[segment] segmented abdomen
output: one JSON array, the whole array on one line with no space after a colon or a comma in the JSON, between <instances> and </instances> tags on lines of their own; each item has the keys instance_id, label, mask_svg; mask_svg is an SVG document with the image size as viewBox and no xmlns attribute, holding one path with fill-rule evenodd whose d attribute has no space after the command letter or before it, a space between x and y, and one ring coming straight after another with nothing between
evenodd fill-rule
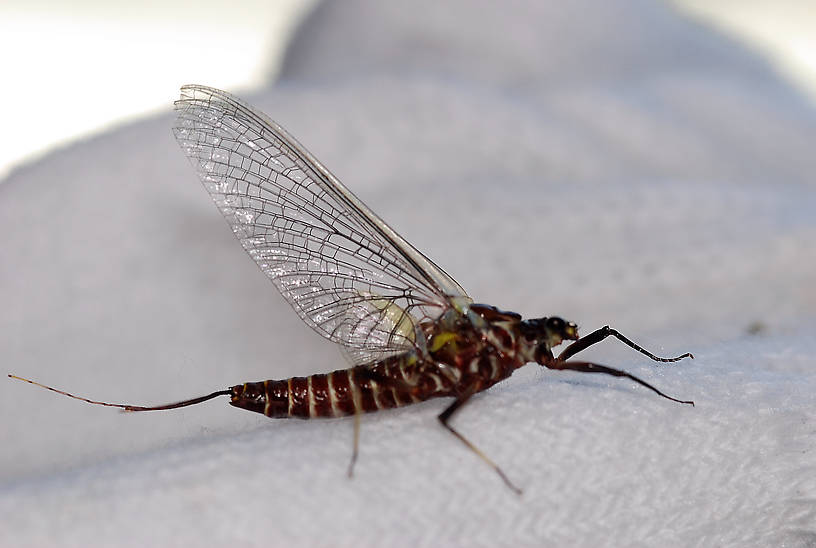
<instances>
[{"instance_id":1,"label":"segmented abdomen","mask_svg":"<svg viewBox=\"0 0 816 548\"><path fill-rule=\"evenodd\" d=\"M451 385L433 374L433 386L426 386L427 382L416 383L417 379L411 377L412 364L404 357L397 357L369 366L362 366L304 377L294 377L283 380L271 380L234 386L231 405L264 414L269 417L330 418L399 407L445 394Z\"/></svg>"}]
</instances>

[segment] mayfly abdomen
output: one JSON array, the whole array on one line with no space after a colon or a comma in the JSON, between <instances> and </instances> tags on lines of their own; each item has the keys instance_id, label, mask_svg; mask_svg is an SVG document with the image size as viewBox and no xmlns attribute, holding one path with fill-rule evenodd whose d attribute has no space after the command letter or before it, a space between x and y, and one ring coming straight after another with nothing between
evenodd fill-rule
<instances>
[{"instance_id":1,"label":"mayfly abdomen","mask_svg":"<svg viewBox=\"0 0 816 548\"><path fill-rule=\"evenodd\" d=\"M393 369L404 371L405 364L402 358L392 358L371 366L359 366L327 373L287 379L245 383L231 388L231 405L263 414L272 418L333 418L394 408L426 399L416 395L409 384L401 380L395 381L393 375L389 375ZM405 376L398 374L398 379Z\"/></svg>"}]
</instances>

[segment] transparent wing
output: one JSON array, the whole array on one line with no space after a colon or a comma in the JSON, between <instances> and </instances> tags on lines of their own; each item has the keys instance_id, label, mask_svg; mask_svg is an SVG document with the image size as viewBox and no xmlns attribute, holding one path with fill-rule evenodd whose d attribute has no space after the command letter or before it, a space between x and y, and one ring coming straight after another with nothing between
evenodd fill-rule
<instances>
[{"instance_id":1,"label":"transparent wing","mask_svg":"<svg viewBox=\"0 0 816 548\"><path fill-rule=\"evenodd\" d=\"M278 288L300 317L319 334L345 347L346 353L354 363L362 364L415 347L418 321L436 318L460 298L469 299L460 285L381 220L278 124L240 100L218 89L192 85L182 87L181 99L174 103L179 116L173 134L195 167L203 183L246 251Z\"/></svg>"}]
</instances>

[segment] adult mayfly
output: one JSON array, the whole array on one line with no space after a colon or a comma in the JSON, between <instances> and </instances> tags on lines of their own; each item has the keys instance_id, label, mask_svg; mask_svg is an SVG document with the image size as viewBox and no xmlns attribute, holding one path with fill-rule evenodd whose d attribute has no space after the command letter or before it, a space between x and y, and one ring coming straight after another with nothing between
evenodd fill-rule
<instances>
[{"instance_id":1,"label":"adult mayfly","mask_svg":"<svg viewBox=\"0 0 816 548\"><path fill-rule=\"evenodd\" d=\"M667 395L645 381L623 371L588 361L566 361L582 350L611 336L658 362L675 362L692 354L661 359L607 326L579 338L576 324L557 317L524 319L518 314L475 303L451 276L399 235L341 183L317 159L273 120L225 91L188 84L175 104L178 115L174 135L238 240L303 321L322 336L340 345L352 367L325 374L245 383L177 403L151 407L108 403L87 399L16 376L12 377L88 403L138 411L166 410L197 404L225 394L232 405L274 418L355 417L354 445L349 475L358 454L359 414L406 405L441 396L455 399L438 417L442 425L493 468L511 489L520 492L496 464L449 424L452 416L475 394L509 377L517 369L532 361L548 368L625 377L670 400L694 405ZM565 341L574 341L555 357L552 349Z\"/></svg>"}]
</instances>

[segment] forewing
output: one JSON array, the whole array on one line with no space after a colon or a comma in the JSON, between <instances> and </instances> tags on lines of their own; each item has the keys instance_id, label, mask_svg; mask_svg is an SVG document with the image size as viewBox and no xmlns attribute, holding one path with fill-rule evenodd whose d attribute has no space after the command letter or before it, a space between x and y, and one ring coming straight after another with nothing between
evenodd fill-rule
<instances>
[{"instance_id":1,"label":"forewing","mask_svg":"<svg viewBox=\"0 0 816 548\"><path fill-rule=\"evenodd\" d=\"M195 167L203 183L246 251L308 325L325 337L344 346L354 363L364 363L413 348L417 322L436 317L451 305L451 299L467 295L453 279L389 227L344 186L301 145L268 117L223 91L201 86L184 86L180 99L175 104L179 117L173 134Z\"/></svg>"}]
</instances>

